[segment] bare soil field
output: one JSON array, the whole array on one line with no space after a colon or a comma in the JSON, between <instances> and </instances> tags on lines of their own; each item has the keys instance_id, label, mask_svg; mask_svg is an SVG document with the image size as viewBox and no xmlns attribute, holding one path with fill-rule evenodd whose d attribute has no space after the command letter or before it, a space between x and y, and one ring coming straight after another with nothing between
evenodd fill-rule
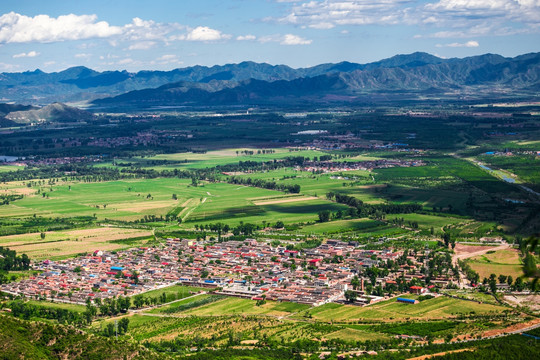
<instances>
[{"instance_id":1,"label":"bare soil field","mask_svg":"<svg viewBox=\"0 0 540 360\"><path fill-rule=\"evenodd\" d=\"M536 295L530 294L532 295L504 295L503 299L507 302L514 306L525 306L529 307L532 311L540 311L540 295Z\"/></svg>"},{"instance_id":2,"label":"bare soil field","mask_svg":"<svg viewBox=\"0 0 540 360\"><path fill-rule=\"evenodd\" d=\"M168 201L152 201L150 200L146 202L120 203L108 205L112 208L116 209L120 211L125 211L142 212L148 210L167 208L171 207L175 204L173 200Z\"/></svg>"},{"instance_id":3,"label":"bare soil field","mask_svg":"<svg viewBox=\"0 0 540 360\"><path fill-rule=\"evenodd\" d=\"M458 353L468 351L474 351L474 349L468 348L464 349L453 350L444 352L420 356L412 358L407 359L410 360L423 360L430 359L436 357L442 356L453 353Z\"/></svg>"},{"instance_id":4,"label":"bare soil field","mask_svg":"<svg viewBox=\"0 0 540 360\"><path fill-rule=\"evenodd\" d=\"M0 190L0 194L3 195L31 195L35 193L37 189L25 187L20 187L22 188L1 189Z\"/></svg>"}]
</instances>

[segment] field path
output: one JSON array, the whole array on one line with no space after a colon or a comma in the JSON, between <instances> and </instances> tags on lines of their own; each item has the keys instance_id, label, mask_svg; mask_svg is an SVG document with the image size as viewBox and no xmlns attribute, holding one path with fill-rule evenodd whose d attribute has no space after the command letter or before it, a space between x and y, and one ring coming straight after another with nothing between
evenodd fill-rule
<instances>
[{"instance_id":1,"label":"field path","mask_svg":"<svg viewBox=\"0 0 540 360\"><path fill-rule=\"evenodd\" d=\"M450 350L452 351L441 352L433 354L424 355L416 357L410 358L407 360L423 360L430 359L435 357L442 356L453 353L458 353L468 351L472 351L475 349L468 348L464 348L466 349Z\"/></svg>"},{"instance_id":2,"label":"field path","mask_svg":"<svg viewBox=\"0 0 540 360\"><path fill-rule=\"evenodd\" d=\"M508 249L512 247L510 244L503 244L499 246L473 246L476 247L481 247L483 248L475 251L466 251L473 247L464 245L456 244L455 253L453 258L456 265L457 264L457 260L461 260L472 257L483 255L490 251L496 251Z\"/></svg>"},{"instance_id":3,"label":"field path","mask_svg":"<svg viewBox=\"0 0 540 360\"><path fill-rule=\"evenodd\" d=\"M455 251L454 255L452 257L452 261L454 266L458 266L458 260L462 260L473 257L485 254L490 251L495 251L509 249L513 247L509 244L503 244L499 246L469 246L461 244L456 244ZM464 273L459 268L459 284L460 288L464 288L467 283L467 280ZM475 247L481 249L474 249Z\"/></svg>"},{"instance_id":4,"label":"field path","mask_svg":"<svg viewBox=\"0 0 540 360\"><path fill-rule=\"evenodd\" d=\"M185 222L186 220L193 211L200 205L206 202L207 198L203 198L200 202L195 204L184 214L182 214L187 208L188 210L187 206L180 214L181 214L182 222ZM197 201L198 200L194 198L189 200L193 203L192 199L193 200Z\"/></svg>"}]
</instances>

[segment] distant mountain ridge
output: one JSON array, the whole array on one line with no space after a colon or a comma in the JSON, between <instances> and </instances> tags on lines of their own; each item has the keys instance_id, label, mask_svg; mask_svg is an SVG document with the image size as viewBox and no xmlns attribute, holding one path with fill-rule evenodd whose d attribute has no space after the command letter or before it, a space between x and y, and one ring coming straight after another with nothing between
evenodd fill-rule
<instances>
[{"instance_id":1,"label":"distant mountain ridge","mask_svg":"<svg viewBox=\"0 0 540 360\"><path fill-rule=\"evenodd\" d=\"M443 59L427 53L418 52L406 55L398 55L372 63L362 64L347 62L323 64L307 68L295 69L285 65L274 65L247 61L236 64L217 65L212 67L195 66L165 71L141 71L134 73L123 71L111 71L99 72L82 66L70 68L60 72L45 73L40 70L29 72L0 74L0 101L12 101L28 104L46 104L58 101L75 101L99 99L145 89L157 89L166 85L170 95L172 89L178 87L177 94L183 93L188 99L196 94L212 98L208 93L224 92L213 96L234 97L230 90L236 87L238 97L247 92L256 97L259 90L252 92L254 86L263 87L262 81L269 83L280 81L290 81L289 85L279 83L268 87L277 91L280 86L290 87L297 85L301 88L309 83L319 88L322 83L331 83L345 92L387 90L391 89L412 90L455 88L493 83L533 90L538 88L538 65L540 61L540 53L527 54L511 58L491 54L462 58ZM291 89L289 94L300 95Z\"/></svg>"},{"instance_id":2,"label":"distant mountain ridge","mask_svg":"<svg viewBox=\"0 0 540 360\"><path fill-rule=\"evenodd\" d=\"M115 106L212 105L256 105L286 103L319 102L349 102L367 95L382 92L408 93L412 92L439 93L459 91L481 88L496 91L509 91L514 90L535 91L540 83L540 53L508 59L498 55L489 54L471 58L443 60L427 54L414 54L410 56L397 56L377 64L359 65L355 64L321 65L313 73L326 72L312 77L301 77L291 80L268 81L253 79L238 82L235 87L230 83L224 86L218 81L214 81L213 85L203 88L197 84L184 82L169 84L157 88L130 92L114 97L93 101L96 106ZM342 65L349 71L343 72L337 71Z\"/></svg>"}]
</instances>

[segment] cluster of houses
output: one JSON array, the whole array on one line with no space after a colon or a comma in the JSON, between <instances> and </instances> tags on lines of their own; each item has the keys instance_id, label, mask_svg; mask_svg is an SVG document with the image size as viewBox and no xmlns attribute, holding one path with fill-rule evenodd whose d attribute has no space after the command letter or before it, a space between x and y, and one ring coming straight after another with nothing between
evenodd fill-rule
<instances>
[{"instance_id":1,"label":"cluster of houses","mask_svg":"<svg viewBox=\"0 0 540 360\"><path fill-rule=\"evenodd\" d=\"M100 250L68 260L54 261L47 260L33 264L33 269L42 271L39 275L17 282L5 284L0 287L1 291L30 298L41 298L83 303L90 299L135 295L175 284L181 284L211 288L221 294L259 300L266 299L315 305L344 300L344 291L352 289L350 281L364 269L384 265L390 260L396 261L404 252L390 250L365 250L355 242L348 243L336 240L329 240L315 248L298 251L282 245L273 246L269 243L252 240L211 243L186 239L169 239L162 246L150 247L140 247L118 252L105 252ZM419 270L425 263L416 260L426 254L409 255L407 264L377 277L375 285L387 286L396 283L397 278L422 280L424 276ZM356 286L359 303L369 303L380 299L364 292L364 278L360 275L360 284ZM423 286L410 291L424 292ZM443 286L448 279L439 279Z\"/></svg>"},{"instance_id":2,"label":"cluster of houses","mask_svg":"<svg viewBox=\"0 0 540 360\"><path fill-rule=\"evenodd\" d=\"M398 167L404 167L423 166L427 164L420 159L410 160L392 160L380 159L382 160L362 161L357 162L349 161L344 162L324 161L313 161L305 162L301 167L297 167L296 170L321 172L333 172L359 170L370 171L374 169Z\"/></svg>"}]
</instances>

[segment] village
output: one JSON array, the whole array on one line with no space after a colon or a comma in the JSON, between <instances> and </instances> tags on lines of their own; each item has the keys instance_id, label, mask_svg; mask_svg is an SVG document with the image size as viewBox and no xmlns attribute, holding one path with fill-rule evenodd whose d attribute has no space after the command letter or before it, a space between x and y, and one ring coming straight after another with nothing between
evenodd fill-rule
<instances>
[{"instance_id":1,"label":"village","mask_svg":"<svg viewBox=\"0 0 540 360\"><path fill-rule=\"evenodd\" d=\"M426 271L433 256L429 250L420 251L364 250L355 242L348 243L337 240L329 240L315 248L298 251L282 245L274 246L266 242L259 242L252 239L214 243L169 237L163 245L155 247L140 247L118 252L108 252L97 250L92 253L67 260L56 261L46 260L33 264L34 270L40 270L40 274L21 281L2 285L1 291L17 296L83 304L88 300L103 299L121 296L132 296L177 284L208 288L220 294L257 300L263 299L293 302L318 306L330 302L345 302L345 292L354 292L354 303L361 305L375 302L394 292L424 293L436 287L444 287L457 281L450 270L426 282Z\"/></svg>"}]
</instances>

